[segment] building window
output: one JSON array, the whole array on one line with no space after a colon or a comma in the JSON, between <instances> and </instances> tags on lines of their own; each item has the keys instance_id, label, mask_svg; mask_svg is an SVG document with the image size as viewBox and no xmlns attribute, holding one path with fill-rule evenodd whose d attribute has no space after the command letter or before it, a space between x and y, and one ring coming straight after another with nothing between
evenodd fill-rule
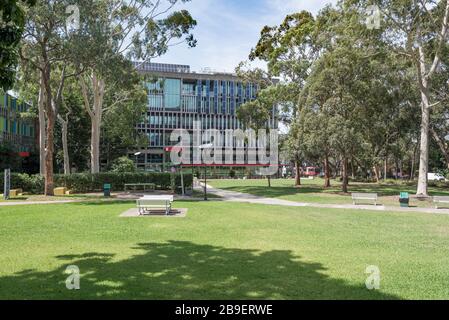
<instances>
[{"instance_id":1,"label":"building window","mask_svg":"<svg viewBox=\"0 0 449 320\"><path fill-rule=\"evenodd\" d=\"M180 108L181 100L181 80L177 79L166 79L164 83L164 88L165 108L168 109L178 109Z\"/></svg>"}]
</instances>

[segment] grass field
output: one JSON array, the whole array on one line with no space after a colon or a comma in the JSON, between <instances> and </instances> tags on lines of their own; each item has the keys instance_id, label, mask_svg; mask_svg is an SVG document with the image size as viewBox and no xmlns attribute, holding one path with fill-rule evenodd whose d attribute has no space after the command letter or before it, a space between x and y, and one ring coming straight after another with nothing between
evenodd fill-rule
<instances>
[{"instance_id":1,"label":"grass field","mask_svg":"<svg viewBox=\"0 0 449 320\"><path fill-rule=\"evenodd\" d=\"M321 179L310 180L306 179L302 179L302 186L298 188L294 188L294 180L290 179L278 179L272 180L272 187L268 189L268 183L266 179L258 180L210 180L208 184L221 189L246 193L264 197L276 198L299 202L310 203L337 204L352 204L351 195L342 193L340 183L336 181L332 181L332 187L328 189L323 188L324 181ZM400 192L409 192L412 197L416 192L416 186L412 184L385 184L363 183L351 183L349 187L349 192L359 192L378 193L380 199L379 203L384 205L395 206L399 206L398 200ZM430 187L429 190L430 195L438 195L449 196L449 187ZM411 206L422 207L432 207L431 201L420 201L415 199L411 199Z\"/></svg>"},{"instance_id":2,"label":"grass field","mask_svg":"<svg viewBox=\"0 0 449 320\"><path fill-rule=\"evenodd\" d=\"M142 218L119 218L120 213L132 207L134 203L75 203L60 205L0 207L0 299L265 299L449 299L449 216L417 214L265 206L211 201L207 202L177 202L176 207L189 209L187 218L146 217ZM66 289L64 271L69 264L78 266L81 273L81 289L73 292ZM366 268L369 264L379 266L381 273L381 290L371 292L365 288Z\"/></svg>"},{"instance_id":3,"label":"grass field","mask_svg":"<svg viewBox=\"0 0 449 320\"><path fill-rule=\"evenodd\" d=\"M47 196L49 197L42 195L22 195L14 197L10 197L7 201L3 199L3 194L0 194L0 202L12 202L31 201L29 202L38 201L36 202L43 201L51 201L74 200L93 200L98 199L103 197L97 194L76 194L61 196Z\"/></svg>"},{"instance_id":4,"label":"grass field","mask_svg":"<svg viewBox=\"0 0 449 320\"><path fill-rule=\"evenodd\" d=\"M45 202L54 201L59 201L70 200L79 201L84 200L82 201L88 200L92 201L97 200L101 200L105 199L102 193L92 193L90 194L76 194L61 196L51 196L37 195L27 195L12 197L7 200L3 200L3 194L0 194L0 202L16 202L27 201L32 202L37 201L35 202L47 201ZM204 198L204 194L202 191L194 190L192 196L192 198L200 199ZM208 198L212 199L216 199L220 197L219 196L209 193L208 194ZM108 200L113 200L117 198L117 194L112 194L112 197Z\"/></svg>"}]
</instances>

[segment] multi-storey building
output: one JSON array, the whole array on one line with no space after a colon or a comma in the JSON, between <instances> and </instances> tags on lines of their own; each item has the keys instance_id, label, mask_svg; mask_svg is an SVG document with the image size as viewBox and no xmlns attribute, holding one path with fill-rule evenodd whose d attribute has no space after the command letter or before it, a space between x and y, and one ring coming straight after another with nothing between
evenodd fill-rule
<instances>
[{"instance_id":1,"label":"multi-storey building","mask_svg":"<svg viewBox=\"0 0 449 320\"><path fill-rule=\"evenodd\" d=\"M194 130L194 122L201 123L201 130L216 129L222 131L232 129L244 129L242 124L237 117L236 111L243 104L256 98L259 89L258 85L251 83L245 83L234 74L218 73L213 72L207 73L190 72L190 66L182 65L147 63L142 65L136 64L139 72L147 75L146 84L149 92L148 101L148 107L145 123L138 124L138 130L148 135L150 144L137 158L138 166L147 170L168 170L171 164L169 155L171 147L176 143L170 141L170 136L173 130L177 129ZM273 108L273 120L269 122L272 128L278 126L275 117L275 108Z\"/></svg>"},{"instance_id":2,"label":"multi-storey building","mask_svg":"<svg viewBox=\"0 0 449 320\"><path fill-rule=\"evenodd\" d=\"M36 148L37 143L35 121L21 118L20 114L27 111L31 107L27 104L19 101L14 97L6 93L0 92L0 143L7 143L17 152L24 156L26 156Z\"/></svg>"}]
</instances>

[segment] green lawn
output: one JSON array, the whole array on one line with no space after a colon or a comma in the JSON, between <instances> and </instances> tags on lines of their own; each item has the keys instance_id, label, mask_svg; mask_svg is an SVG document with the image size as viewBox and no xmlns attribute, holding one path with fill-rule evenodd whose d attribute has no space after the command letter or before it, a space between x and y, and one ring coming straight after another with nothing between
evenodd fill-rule
<instances>
[{"instance_id":1,"label":"green lawn","mask_svg":"<svg viewBox=\"0 0 449 320\"><path fill-rule=\"evenodd\" d=\"M23 195L15 197L11 197L5 201L9 202L32 201L30 202L36 201L40 202L41 201L51 201L74 200L87 200L91 199L92 200L104 198L103 196L96 194L71 194L73 195L56 196L48 197L50 196L38 195ZM1 194L0 197L0 202L5 202L3 198L3 194Z\"/></svg>"},{"instance_id":2,"label":"green lawn","mask_svg":"<svg viewBox=\"0 0 449 320\"><path fill-rule=\"evenodd\" d=\"M118 214L132 207L133 203L76 203L60 205L0 207L0 299L116 299L120 298L141 299L422 299L449 299L449 215L435 215L265 206L211 201L207 202L177 202L176 207L190 208L187 218L120 218ZM377 265L381 271L381 291L368 291L365 287L365 268L370 265ZM81 272L81 291L70 291L65 288L65 268L70 265L77 265Z\"/></svg>"},{"instance_id":3,"label":"green lawn","mask_svg":"<svg viewBox=\"0 0 449 320\"><path fill-rule=\"evenodd\" d=\"M105 199L102 193L89 193L87 194L75 194L60 196L56 196L32 195L27 195L12 197L5 201L8 202L13 202L28 201L32 202L34 201L38 202L45 201L49 202L50 201L57 201L72 200L76 201L89 200L89 201L100 200L100 201ZM200 199L204 198L204 193L201 191L194 190L192 196L193 198ZM212 199L216 199L220 198L219 196L212 194L208 192L208 198ZM3 198L3 194L0 194L0 202L5 202ZM111 195L113 196L108 199L113 200L118 197L114 194Z\"/></svg>"},{"instance_id":4,"label":"green lawn","mask_svg":"<svg viewBox=\"0 0 449 320\"><path fill-rule=\"evenodd\" d=\"M350 195L341 192L341 184L336 181L332 181L332 187L328 189L323 188L324 181L321 179L310 180L306 179L302 179L302 186L298 188L294 188L294 180L290 179L276 179L272 180L272 187L268 189L268 183L266 179L260 179L258 180L211 180L207 183L214 187L226 190L246 193L264 197L274 198L278 198L297 202L331 204L351 204L352 200ZM349 187L349 192L371 192L378 193L380 198L380 204L392 206L399 206L398 200L400 192L408 192L413 196L416 192L416 186L408 184L386 184L364 183L351 183ZM449 187L430 187L428 192L432 195L440 195L449 196ZM411 199L411 206L422 207L433 207L432 201L420 201L415 199Z\"/></svg>"}]
</instances>

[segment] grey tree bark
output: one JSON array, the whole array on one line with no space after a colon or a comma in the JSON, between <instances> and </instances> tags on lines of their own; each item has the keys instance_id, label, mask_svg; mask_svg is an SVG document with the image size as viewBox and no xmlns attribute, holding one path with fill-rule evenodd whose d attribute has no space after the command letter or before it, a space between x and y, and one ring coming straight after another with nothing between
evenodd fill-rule
<instances>
[{"instance_id":1,"label":"grey tree bark","mask_svg":"<svg viewBox=\"0 0 449 320\"><path fill-rule=\"evenodd\" d=\"M66 114L64 119L59 113L58 116L58 121L60 122L61 126L62 144L63 148L64 168L64 174L68 175L69 174L71 173L71 169L69 152L68 145L68 131L69 117L72 111L70 109Z\"/></svg>"},{"instance_id":2,"label":"grey tree bark","mask_svg":"<svg viewBox=\"0 0 449 320\"><path fill-rule=\"evenodd\" d=\"M38 101L38 112L39 134L39 154L40 174L44 176L45 174L45 164L46 142L46 132L45 109L45 89L43 83L43 77L41 73L40 80L40 85Z\"/></svg>"},{"instance_id":3,"label":"grey tree bark","mask_svg":"<svg viewBox=\"0 0 449 320\"><path fill-rule=\"evenodd\" d=\"M421 97L422 116L421 123L421 135L420 158L418 184L417 191L417 195L427 197L428 195L428 171L429 149L430 114L432 106L430 102L430 98L429 81L440 65L441 61L441 50L444 44L447 40L449 17L449 0L446 0L445 14L442 22L441 31L438 37L438 41L434 58L432 64L429 69L426 63L426 55L424 49L424 45L421 40L422 36L421 32L418 28L417 32L418 66L418 72L419 86Z\"/></svg>"},{"instance_id":4,"label":"grey tree bark","mask_svg":"<svg viewBox=\"0 0 449 320\"><path fill-rule=\"evenodd\" d=\"M440 149L440 150L444 157L446 161L447 168L449 169L449 148L443 138L440 137L440 136L434 128L431 128L430 130L435 141L438 145Z\"/></svg>"},{"instance_id":5,"label":"grey tree bark","mask_svg":"<svg viewBox=\"0 0 449 320\"><path fill-rule=\"evenodd\" d=\"M91 173L100 173L100 137L101 123L104 110L103 105L105 89L105 82L93 72L89 79L92 85L93 102L91 105L87 86L83 76L79 77L85 108L91 119L91 144L90 148L91 158Z\"/></svg>"}]
</instances>

